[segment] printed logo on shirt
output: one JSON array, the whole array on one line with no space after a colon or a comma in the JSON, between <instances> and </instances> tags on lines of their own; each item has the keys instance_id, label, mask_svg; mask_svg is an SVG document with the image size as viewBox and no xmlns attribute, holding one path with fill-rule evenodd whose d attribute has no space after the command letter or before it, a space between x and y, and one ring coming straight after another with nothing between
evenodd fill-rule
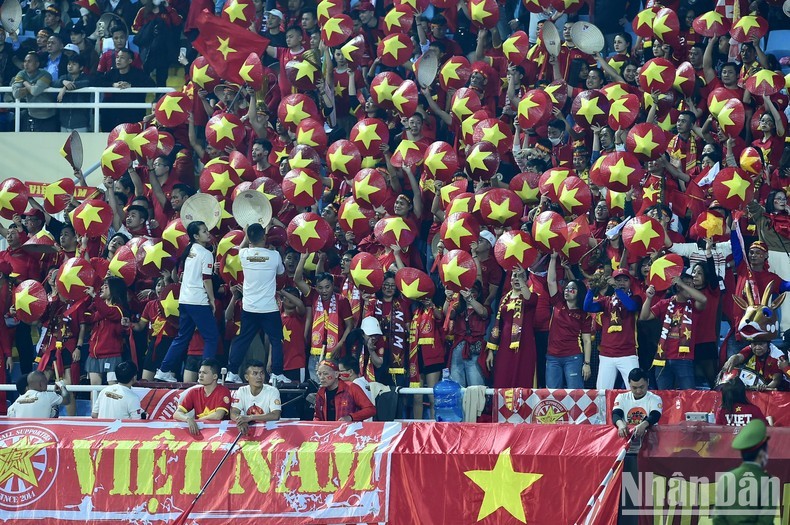
<instances>
[{"instance_id":1,"label":"printed logo on shirt","mask_svg":"<svg viewBox=\"0 0 790 525\"><path fill-rule=\"evenodd\" d=\"M247 257L247 260L251 262L265 262L269 260L271 258L264 256L251 256Z\"/></svg>"},{"instance_id":2,"label":"printed logo on shirt","mask_svg":"<svg viewBox=\"0 0 790 525\"><path fill-rule=\"evenodd\" d=\"M644 408L640 407L633 407L628 413L626 418L629 425L637 425L643 421L647 418L647 414Z\"/></svg>"},{"instance_id":3,"label":"printed logo on shirt","mask_svg":"<svg viewBox=\"0 0 790 525\"><path fill-rule=\"evenodd\" d=\"M35 426L15 427L0 434L0 508L17 509L30 505L45 495L52 486L58 472L59 458L59 441L56 435L44 428Z\"/></svg>"},{"instance_id":4,"label":"printed logo on shirt","mask_svg":"<svg viewBox=\"0 0 790 525\"><path fill-rule=\"evenodd\" d=\"M281 403L280 399L275 399L274 402L275 405L281 405Z\"/></svg>"}]
</instances>

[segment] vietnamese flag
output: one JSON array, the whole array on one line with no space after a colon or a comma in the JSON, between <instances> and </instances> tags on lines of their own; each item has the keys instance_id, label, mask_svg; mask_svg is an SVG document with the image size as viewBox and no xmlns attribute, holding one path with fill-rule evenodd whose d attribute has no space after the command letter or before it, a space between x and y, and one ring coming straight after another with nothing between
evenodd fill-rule
<instances>
[{"instance_id":1,"label":"vietnamese flag","mask_svg":"<svg viewBox=\"0 0 790 525\"><path fill-rule=\"evenodd\" d=\"M203 55L221 78L240 84L245 84L244 78L240 75L240 71L250 53L263 54L271 41L248 30L240 30L238 25L211 14L208 10L204 10L198 17L198 25L200 33L193 43L194 48Z\"/></svg>"}]
</instances>

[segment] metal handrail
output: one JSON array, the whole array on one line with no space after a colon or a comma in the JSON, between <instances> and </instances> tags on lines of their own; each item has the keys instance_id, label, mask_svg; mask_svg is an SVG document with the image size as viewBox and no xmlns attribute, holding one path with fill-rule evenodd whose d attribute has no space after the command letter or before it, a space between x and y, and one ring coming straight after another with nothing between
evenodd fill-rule
<instances>
[{"instance_id":1,"label":"metal handrail","mask_svg":"<svg viewBox=\"0 0 790 525\"><path fill-rule=\"evenodd\" d=\"M21 128L21 109L35 108L42 109L46 108L69 109L94 109L94 132L100 132L100 109L150 109L150 103L144 102L131 103L101 102L101 96L108 93L143 94L154 94L167 93L175 91L173 87L130 88L124 89L109 87L87 87L68 92L79 94L93 94L93 102L51 102L47 103L27 102L16 99L12 102L0 102L0 109L15 109L15 131L19 132ZM59 93L62 88L47 88L44 93ZM11 87L0 87L0 94L13 92Z\"/></svg>"}]
</instances>

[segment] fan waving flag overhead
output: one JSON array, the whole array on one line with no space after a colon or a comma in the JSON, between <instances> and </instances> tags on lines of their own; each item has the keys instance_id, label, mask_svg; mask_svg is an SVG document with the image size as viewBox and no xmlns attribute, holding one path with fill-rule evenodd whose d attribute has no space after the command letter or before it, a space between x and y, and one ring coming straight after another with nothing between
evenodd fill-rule
<instances>
[{"instance_id":1,"label":"fan waving flag overhead","mask_svg":"<svg viewBox=\"0 0 790 525\"><path fill-rule=\"evenodd\" d=\"M226 80L242 84L246 81L240 74L241 69L250 53L264 53L269 44L269 40L250 31L239 30L238 25L222 18L214 16L205 9L198 17L198 25L200 32L193 45L206 59L219 76Z\"/></svg>"}]
</instances>

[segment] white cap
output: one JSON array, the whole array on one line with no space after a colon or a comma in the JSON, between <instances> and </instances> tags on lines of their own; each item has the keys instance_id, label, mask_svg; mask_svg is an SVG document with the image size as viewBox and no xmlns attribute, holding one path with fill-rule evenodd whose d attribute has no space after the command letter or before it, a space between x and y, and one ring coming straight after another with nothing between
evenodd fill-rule
<instances>
[{"instance_id":1,"label":"white cap","mask_svg":"<svg viewBox=\"0 0 790 525\"><path fill-rule=\"evenodd\" d=\"M71 51L78 55L80 54L80 50L79 50L78 46L72 43L71 43L64 45L64 51Z\"/></svg>"},{"instance_id":2,"label":"white cap","mask_svg":"<svg viewBox=\"0 0 790 525\"><path fill-rule=\"evenodd\" d=\"M383 335L378 321L375 317L369 316L362 319L360 326L365 335L369 336L376 335Z\"/></svg>"},{"instance_id":3,"label":"white cap","mask_svg":"<svg viewBox=\"0 0 790 525\"><path fill-rule=\"evenodd\" d=\"M281 20L284 20L284 16L282 12L277 9L273 9L267 12L268 16L273 16L277 17Z\"/></svg>"},{"instance_id":4,"label":"white cap","mask_svg":"<svg viewBox=\"0 0 790 525\"><path fill-rule=\"evenodd\" d=\"M487 230L481 230L479 234L480 239L485 239L490 245L492 247L494 246L496 242L496 238L493 233Z\"/></svg>"}]
</instances>

